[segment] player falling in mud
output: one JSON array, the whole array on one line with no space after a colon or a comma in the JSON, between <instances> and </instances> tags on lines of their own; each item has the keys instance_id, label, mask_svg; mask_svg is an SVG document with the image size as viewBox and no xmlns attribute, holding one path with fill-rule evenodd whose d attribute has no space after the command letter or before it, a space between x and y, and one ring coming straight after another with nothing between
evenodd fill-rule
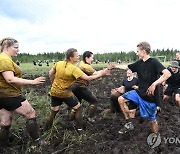
<instances>
[{"instance_id":1,"label":"player falling in mud","mask_svg":"<svg viewBox=\"0 0 180 154\"><path fill-rule=\"evenodd\" d=\"M88 102L89 102L88 115L88 120L91 122L95 122L94 116L95 116L97 106L98 102L98 101L95 95L88 89L89 81L85 80L81 78L78 78L74 83L72 86L72 90L73 92L80 102L82 102L82 98L83 99ZM90 75L95 75L99 73L104 70L102 70L96 71L91 65L94 56L92 52L90 51L85 51L82 56L83 60L77 65L85 74ZM108 65L107 69L112 69L113 65ZM71 113L73 115L74 110L72 110Z\"/></svg>"},{"instance_id":2,"label":"player falling in mud","mask_svg":"<svg viewBox=\"0 0 180 154\"><path fill-rule=\"evenodd\" d=\"M179 68L180 68L178 63L177 61L173 61L170 63L170 67L169 65L168 69L171 73L172 75L166 82L165 88L166 86L166 88L164 92L163 100L166 102L169 100L170 96L172 96L174 93L175 102L178 104L176 105L180 107L180 73Z\"/></svg>"},{"instance_id":3,"label":"player falling in mud","mask_svg":"<svg viewBox=\"0 0 180 154\"><path fill-rule=\"evenodd\" d=\"M131 90L137 89L138 87L138 81L139 83L138 79L133 72L129 69L126 72L126 78L124 78L122 82L122 86L118 87L120 88L115 88L111 90L110 101L110 109L105 110L104 113L109 113L114 112L118 113L121 112L121 109L118 102L118 97L125 93L126 92L130 91ZM135 117L136 109L137 109L137 105L136 105L130 101L128 103L128 107L130 111L130 117L133 118Z\"/></svg>"},{"instance_id":4,"label":"player falling in mud","mask_svg":"<svg viewBox=\"0 0 180 154\"><path fill-rule=\"evenodd\" d=\"M127 92L118 98L118 100L119 104L127 122L124 126L119 132L119 133L123 134L133 129L134 127L132 123L132 120L129 115L129 110L127 106L127 102L130 100L131 101L139 107L140 115L141 117L146 119L150 121L151 125L151 131L154 133L158 133L158 123L156 119L156 110L157 104L159 97L159 90L158 86L168 79L171 75L171 74L157 59L153 58L150 57L151 48L149 43L146 42L142 42L137 45L137 49L136 54L140 59L134 63L127 65L129 66L122 65L118 66L118 68L123 69L128 69L128 68L132 70L132 72L137 72L138 77L139 81L139 85L137 90L132 90L128 92Z\"/></svg>"},{"instance_id":5,"label":"player falling in mud","mask_svg":"<svg viewBox=\"0 0 180 154\"><path fill-rule=\"evenodd\" d=\"M76 123L77 130L80 131L82 130L83 121L81 104L77 98L73 93L71 89L71 87L74 81L79 78L89 81L109 74L109 70L105 69L97 73L90 76L86 75L81 69L74 65L79 59L79 55L77 50L73 48L71 48L66 51L66 60L57 62L49 72L49 76L52 84L50 92L51 100L51 112L49 115L45 125L45 130L49 129L52 126L54 118L60 109L60 104L61 106L64 101L70 108L72 108L74 112L73 117Z\"/></svg>"}]
</instances>

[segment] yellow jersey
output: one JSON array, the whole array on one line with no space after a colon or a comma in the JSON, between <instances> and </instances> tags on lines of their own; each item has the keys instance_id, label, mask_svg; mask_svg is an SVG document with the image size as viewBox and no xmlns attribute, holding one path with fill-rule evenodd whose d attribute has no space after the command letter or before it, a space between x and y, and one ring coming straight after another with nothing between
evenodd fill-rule
<instances>
[{"instance_id":1,"label":"yellow jersey","mask_svg":"<svg viewBox=\"0 0 180 154\"><path fill-rule=\"evenodd\" d=\"M89 76L93 74L96 70L89 64L88 64L83 61L81 61L78 65L78 66L85 74ZM89 82L89 81L81 79L82 78L79 78L74 82L80 84L82 86L88 86Z\"/></svg>"},{"instance_id":2,"label":"yellow jersey","mask_svg":"<svg viewBox=\"0 0 180 154\"><path fill-rule=\"evenodd\" d=\"M71 63L70 63L66 61L60 61L56 63L53 68L54 69L56 73L55 72L55 77L50 91L50 95L53 96L61 98L65 98L70 97L74 95L71 90L71 87L74 81L78 78L84 74L79 68Z\"/></svg>"},{"instance_id":3,"label":"yellow jersey","mask_svg":"<svg viewBox=\"0 0 180 154\"><path fill-rule=\"evenodd\" d=\"M21 78L22 77L22 73L20 67L15 63L14 63L10 57L3 53L1 53L0 56L0 98L15 97L21 95L21 86L14 83L7 83L3 76L2 77L2 72L8 71L12 71L13 72L15 77Z\"/></svg>"}]
</instances>

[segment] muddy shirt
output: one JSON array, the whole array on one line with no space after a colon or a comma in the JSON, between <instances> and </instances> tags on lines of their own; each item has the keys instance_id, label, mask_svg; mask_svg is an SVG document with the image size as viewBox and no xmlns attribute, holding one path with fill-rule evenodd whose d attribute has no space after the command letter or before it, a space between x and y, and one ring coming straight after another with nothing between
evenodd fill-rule
<instances>
[{"instance_id":1,"label":"muddy shirt","mask_svg":"<svg viewBox=\"0 0 180 154\"><path fill-rule=\"evenodd\" d=\"M139 85L137 90L136 90L140 97L147 101L157 103L158 105L159 94L158 85L156 88L153 96L148 96L146 93L146 92L150 85L160 77L160 73L166 68L156 59L154 58L150 58L144 62L142 59L135 62L135 63L128 65L128 68L132 70L132 72L137 72L138 77L139 81Z\"/></svg>"},{"instance_id":2,"label":"muddy shirt","mask_svg":"<svg viewBox=\"0 0 180 154\"><path fill-rule=\"evenodd\" d=\"M53 68L54 69L56 73L55 72L55 76L51 89L50 93L52 97L53 96L61 98L65 98L73 96L73 94L71 90L71 86L75 80L84 74L78 67L68 62L64 61L60 61L56 63Z\"/></svg>"},{"instance_id":3,"label":"muddy shirt","mask_svg":"<svg viewBox=\"0 0 180 154\"><path fill-rule=\"evenodd\" d=\"M22 76L21 70L17 64L13 62L11 58L5 54L3 53L1 53L0 56L0 98L15 97L20 95L21 93L21 86L18 85L13 83L7 83L3 76L2 77L2 72L8 71L12 71L13 72L15 77L21 78Z\"/></svg>"},{"instance_id":4,"label":"muddy shirt","mask_svg":"<svg viewBox=\"0 0 180 154\"><path fill-rule=\"evenodd\" d=\"M89 76L93 74L96 70L89 64L88 64L83 61L81 61L78 65L78 66L85 74ZM82 78L79 78L74 82L77 83L81 86L88 86L89 82L89 81L81 79Z\"/></svg>"}]
</instances>

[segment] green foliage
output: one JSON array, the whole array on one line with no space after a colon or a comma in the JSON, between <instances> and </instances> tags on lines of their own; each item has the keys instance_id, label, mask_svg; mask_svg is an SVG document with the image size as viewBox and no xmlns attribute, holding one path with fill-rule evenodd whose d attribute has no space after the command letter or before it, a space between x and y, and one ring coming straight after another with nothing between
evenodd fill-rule
<instances>
[{"instance_id":1,"label":"green foliage","mask_svg":"<svg viewBox=\"0 0 180 154\"><path fill-rule=\"evenodd\" d=\"M48 60L51 62L55 61L64 60L65 56L64 53L56 52L55 53L51 52L49 53L45 53L34 55L32 55L28 53L21 53L16 57L14 59L15 62L17 60L23 63L31 63L35 60L36 61L40 60L45 61L43 60ZM126 52L121 51L119 52L104 53L100 54L101 53L94 54L94 59L96 60L100 60L98 61L103 62L106 60L110 60L110 62L116 62L119 60L122 62L131 62L137 60L138 58L135 53L134 51ZM161 49L163 50L158 49L157 50L153 50L151 53L151 56L154 57L158 56L162 56L166 55L166 60L168 61L174 58L176 53L179 52L178 50L174 49ZM80 55L81 57L82 60L82 55Z\"/></svg>"}]
</instances>

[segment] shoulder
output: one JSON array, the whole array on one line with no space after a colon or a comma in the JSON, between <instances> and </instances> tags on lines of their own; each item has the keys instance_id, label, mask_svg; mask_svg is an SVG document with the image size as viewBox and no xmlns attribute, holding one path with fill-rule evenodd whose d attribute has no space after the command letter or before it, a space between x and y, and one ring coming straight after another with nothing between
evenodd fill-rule
<instances>
[{"instance_id":1,"label":"shoulder","mask_svg":"<svg viewBox=\"0 0 180 154\"><path fill-rule=\"evenodd\" d=\"M2 55L0 55L0 62L2 66L3 63L7 65L12 64L13 64L12 58L11 60L9 57Z\"/></svg>"}]
</instances>

